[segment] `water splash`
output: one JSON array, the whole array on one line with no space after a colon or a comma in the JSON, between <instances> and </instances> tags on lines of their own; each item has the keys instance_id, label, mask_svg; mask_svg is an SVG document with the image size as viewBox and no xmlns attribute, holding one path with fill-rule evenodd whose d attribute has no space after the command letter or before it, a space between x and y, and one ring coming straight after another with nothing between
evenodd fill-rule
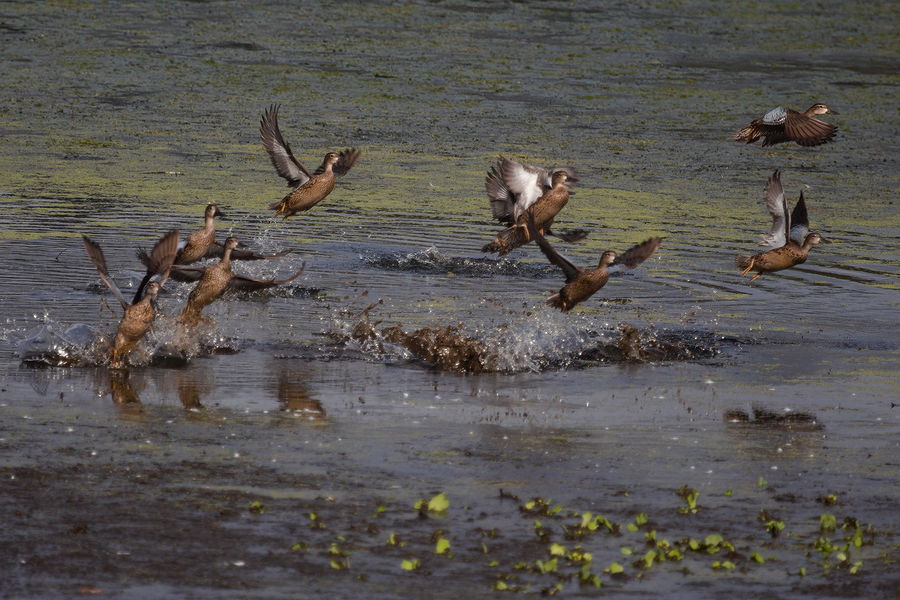
<instances>
[{"instance_id":1,"label":"water splash","mask_svg":"<svg viewBox=\"0 0 900 600\"><path fill-rule=\"evenodd\" d=\"M503 373L532 372L590 366L599 363L643 362L705 359L716 356L724 337L694 331L660 332L651 327L640 329L626 323L613 327L604 324L601 328L586 318L572 319L550 310L528 311L511 322L493 326L470 327L463 323L446 326L429 326L407 331L402 325L382 326L380 321L371 321L370 314L377 303L354 315L344 313L334 316L331 336L345 344L348 348L377 361L419 360L441 370L463 373L499 372Z\"/></svg>"},{"instance_id":2,"label":"water splash","mask_svg":"<svg viewBox=\"0 0 900 600\"><path fill-rule=\"evenodd\" d=\"M367 264L384 270L445 275L449 273L472 277L490 277L498 275L544 278L556 276L555 268L539 263L524 263L506 257L498 259L486 258L455 257L445 255L437 248L433 246L424 250L410 253L376 254L364 254L361 259Z\"/></svg>"}]
</instances>

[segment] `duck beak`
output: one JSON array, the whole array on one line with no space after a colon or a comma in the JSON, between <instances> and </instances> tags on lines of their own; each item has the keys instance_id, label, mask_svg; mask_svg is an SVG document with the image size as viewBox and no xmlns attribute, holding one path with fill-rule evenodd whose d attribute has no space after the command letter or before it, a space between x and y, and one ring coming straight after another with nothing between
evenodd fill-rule
<instances>
[{"instance_id":1,"label":"duck beak","mask_svg":"<svg viewBox=\"0 0 900 600\"><path fill-rule=\"evenodd\" d=\"M242 248L247 248L248 246L247 244L241 241L239 241L237 247Z\"/></svg>"},{"instance_id":2,"label":"duck beak","mask_svg":"<svg viewBox=\"0 0 900 600\"><path fill-rule=\"evenodd\" d=\"M214 216L217 217L226 218L224 213L217 207L215 211Z\"/></svg>"},{"instance_id":3,"label":"duck beak","mask_svg":"<svg viewBox=\"0 0 900 600\"><path fill-rule=\"evenodd\" d=\"M821 243L830 244L834 243L829 239L827 239L825 238L820 236Z\"/></svg>"},{"instance_id":4,"label":"duck beak","mask_svg":"<svg viewBox=\"0 0 900 600\"><path fill-rule=\"evenodd\" d=\"M831 114L840 114L839 112L829 107L828 112Z\"/></svg>"}]
</instances>

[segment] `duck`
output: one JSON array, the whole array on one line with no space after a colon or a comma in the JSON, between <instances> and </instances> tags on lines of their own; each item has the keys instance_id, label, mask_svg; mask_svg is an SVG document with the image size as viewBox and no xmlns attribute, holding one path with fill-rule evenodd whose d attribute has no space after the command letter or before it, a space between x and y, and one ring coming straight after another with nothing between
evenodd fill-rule
<instances>
[{"instance_id":1,"label":"duck","mask_svg":"<svg viewBox=\"0 0 900 600\"><path fill-rule=\"evenodd\" d=\"M753 121L734 135L733 140L749 143L753 143L759 139L764 138L762 146L766 146L793 141L802 146L816 146L832 141L837 131L837 127L814 117L818 115L831 114L839 114L836 110L829 108L826 104L816 103L804 112L780 106L773 109L760 118Z\"/></svg>"},{"instance_id":2,"label":"duck","mask_svg":"<svg viewBox=\"0 0 900 600\"><path fill-rule=\"evenodd\" d=\"M137 345L151 328L156 316L155 302L161 288L168 277L168 273L177 253L179 237L179 230L172 230L161 238L154 246L149 256L156 274L160 275L160 281L152 281L145 286L142 296L129 303L109 275L102 247L87 236L82 236L83 245L89 258L97 270L101 279L121 303L124 314L118 326L109 360L109 367L119 369L124 367L126 357Z\"/></svg>"},{"instance_id":3,"label":"duck","mask_svg":"<svg viewBox=\"0 0 900 600\"><path fill-rule=\"evenodd\" d=\"M782 184L780 171L776 170L768 179L764 191L764 197L767 208L774 221L770 232L762 237L759 245L774 247L770 250L753 255L738 255L735 259L735 265L742 270L741 275L747 275L752 269L758 272L750 279L751 283L764 274L784 270L805 262L812 247L825 241L819 233L810 232L807 208L802 190L793 211L789 211Z\"/></svg>"},{"instance_id":4,"label":"duck","mask_svg":"<svg viewBox=\"0 0 900 600\"><path fill-rule=\"evenodd\" d=\"M531 211L540 230L568 242L575 242L587 236L587 232L580 230L558 234L552 233L549 229L556 215L568 202L573 184L578 181L574 169L565 167L549 170L501 157L496 165L492 166L485 179L485 189L490 200L492 213L496 219L509 225L506 229L497 234L493 241L483 246L482 251L504 256L514 249L531 241L525 220L527 211Z\"/></svg>"},{"instance_id":5,"label":"duck","mask_svg":"<svg viewBox=\"0 0 900 600\"><path fill-rule=\"evenodd\" d=\"M231 267L231 254L240 243L237 238L232 236L225 240L223 256L219 262L201 269L180 268L180 272L193 272L198 282L189 295L187 303L178 320L187 325L196 325L200 321L203 308L220 298L228 289L240 289L247 290L262 289L291 282L301 275L305 268L305 262L301 267L292 277L280 280L262 280L234 274Z\"/></svg>"},{"instance_id":6,"label":"duck","mask_svg":"<svg viewBox=\"0 0 900 600\"><path fill-rule=\"evenodd\" d=\"M547 304L564 312L568 312L577 305L589 298L606 284L610 276L609 267L622 264L625 268L633 269L651 257L660 245L663 237L652 237L620 254L613 251L606 251L602 253L597 267L592 269L584 269L577 267L556 251L541 233L534 219L529 212L526 223L530 234L549 261L563 271L566 283L556 294L547 300Z\"/></svg>"},{"instance_id":7,"label":"duck","mask_svg":"<svg viewBox=\"0 0 900 600\"><path fill-rule=\"evenodd\" d=\"M169 275L174 281L187 282L195 281L200 277L195 277L189 272L183 272L184 265L189 265L204 259L220 259L224 253L224 245L216 240L215 217L226 218L217 204L208 204L204 212L204 227L192 233L180 247ZM259 253L239 246L231 252L231 260L265 260L279 258L294 252L295 248L289 248L273 254ZM138 252L138 258L147 268L147 272L138 287L135 296L135 302L139 299L145 286L153 275L148 253L141 248Z\"/></svg>"},{"instance_id":8,"label":"duck","mask_svg":"<svg viewBox=\"0 0 900 600\"><path fill-rule=\"evenodd\" d=\"M310 209L330 194L334 187L336 176L343 176L351 169L360 157L361 151L351 147L340 152L327 152L321 165L311 174L293 155L289 145L284 139L278 124L279 105L273 104L264 113L260 121L260 135L262 143L265 148L278 175L285 179L293 191L278 201L270 204L268 208L276 211L274 216L282 216L282 221L296 214Z\"/></svg>"}]
</instances>

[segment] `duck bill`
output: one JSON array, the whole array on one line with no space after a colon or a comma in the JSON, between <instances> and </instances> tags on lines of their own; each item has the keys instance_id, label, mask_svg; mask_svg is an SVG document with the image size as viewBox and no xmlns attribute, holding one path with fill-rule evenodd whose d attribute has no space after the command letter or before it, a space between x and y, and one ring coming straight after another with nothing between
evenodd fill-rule
<instances>
[{"instance_id":1,"label":"duck bill","mask_svg":"<svg viewBox=\"0 0 900 600\"><path fill-rule=\"evenodd\" d=\"M217 207L214 213L214 216L217 217L223 218L227 218L223 212Z\"/></svg>"},{"instance_id":2,"label":"duck bill","mask_svg":"<svg viewBox=\"0 0 900 600\"><path fill-rule=\"evenodd\" d=\"M831 114L841 114L838 111L830 107L829 106L828 112Z\"/></svg>"}]
</instances>

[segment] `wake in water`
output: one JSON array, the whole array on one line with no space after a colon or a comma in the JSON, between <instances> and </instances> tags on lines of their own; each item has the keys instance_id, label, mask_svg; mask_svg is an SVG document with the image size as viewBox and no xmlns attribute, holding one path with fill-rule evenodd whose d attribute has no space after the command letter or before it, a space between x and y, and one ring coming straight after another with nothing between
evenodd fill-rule
<instances>
[{"instance_id":1,"label":"wake in water","mask_svg":"<svg viewBox=\"0 0 900 600\"><path fill-rule=\"evenodd\" d=\"M429 326L407 331L402 325L382 326L380 321L372 321L370 314L377 304L373 304L356 315L343 314L336 317L330 335L355 350L376 360L418 360L442 370L460 373L477 373L492 372L509 373L583 367L598 363L610 363L687 360L711 358L719 354L719 345L725 339L708 333L690 332L658 332L651 328L641 330L627 323L611 328L598 329L557 317L558 313L543 309L528 313L514 322L493 327L470 330L462 323L446 326Z\"/></svg>"},{"instance_id":2,"label":"wake in water","mask_svg":"<svg viewBox=\"0 0 900 600\"><path fill-rule=\"evenodd\" d=\"M429 274L444 275L448 273L470 277L490 277L498 275L519 276L533 278L544 278L556 276L553 268L540 263L524 263L514 259L506 258L495 259L491 258L463 258L444 255L438 248L433 246L424 250L410 253L378 254L368 254L363 256L364 263L385 270Z\"/></svg>"}]
</instances>

